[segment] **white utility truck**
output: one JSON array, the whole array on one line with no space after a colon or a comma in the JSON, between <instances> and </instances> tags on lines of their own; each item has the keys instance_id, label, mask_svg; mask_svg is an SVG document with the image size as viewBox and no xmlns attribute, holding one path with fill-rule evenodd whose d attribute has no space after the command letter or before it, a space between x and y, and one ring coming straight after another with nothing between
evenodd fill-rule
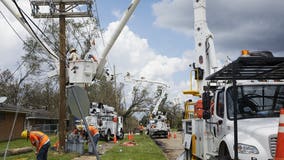
<instances>
[{"instance_id":1,"label":"white utility truck","mask_svg":"<svg viewBox=\"0 0 284 160\"><path fill-rule=\"evenodd\" d=\"M149 121L146 127L147 133L150 137L154 138L155 137L162 137L166 138L167 137L169 132L170 132L170 128L167 122L167 118L166 115L162 115L164 114L160 111L158 111L158 108L161 102L165 95L165 92L162 88L162 93L153 110L151 115L150 116Z\"/></svg>"},{"instance_id":2,"label":"white utility truck","mask_svg":"<svg viewBox=\"0 0 284 160\"><path fill-rule=\"evenodd\" d=\"M170 127L168 123L167 122L167 118L160 110L159 112L159 107L163 99L165 98L166 90L169 86L166 84L162 82L149 80L142 78L144 79L136 79L131 77L130 73L127 73L125 80L129 81L133 81L137 83L143 83L156 84L160 87L161 91L161 94L149 117L147 126L146 127L146 133L152 137L152 138L157 137L167 137L168 134L170 130Z\"/></svg>"},{"instance_id":3,"label":"white utility truck","mask_svg":"<svg viewBox=\"0 0 284 160\"><path fill-rule=\"evenodd\" d=\"M272 160L275 155L279 118L279 109L284 106L284 57L274 57L270 51L263 51L251 52L247 50L243 50L241 56L221 69L217 68L216 63L215 52L212 34L207 27L205 10L206 8L205 0L193 0L194 6L194 22L195 42L196 52L200 55L198 62L193 64L193 71L197 85L197 90L192 90L184 91L184 94L190 94L195 97L191 100L187 101L185 107L185 113L183 121L183 144L185 151L178 159L201 159L205 160L212 159L228 160L232 159L253 160Z\"/></svg>"},{"instance_id":4,"label":"white utility truck","mask_svg":"<svg viewBox=\"0 0 284 160\"><path fill-rule=\"evenodd\" d=\"M115 113L114 107L106 106L108 105L103 105L102 103L98 103L92 102L92 104L90 108L90 115L86 117L86 120L88 124L94 124L99 130L101 138L103 138L107 141L110 141L112 137L114 137L115 134L118 139L122 139L124 138L123 123L123 119L120 115L119 117L116 111Z\"/></svg>"},{"instance_id":5,"label":"white utility truck","mask_svg":"<svg viewBox=\"0 0 284 160\"><path fill-rule=\"evenodd\" d=\"M185 112L187 119L183 119L184 140L183 144L185 149L185 159L191 159L194 157L197 159L209 159L214 157L222 160L238 159L266 160L271 159L275 156L279 119L279 109L284 106L284 57L272 57L256 56L261 54L255 54L255 56L246 57L242 56L217 72L207 77L210 82L202 96L202 100L199 100L195 103L189 103L186 105L193 105L193 112L186 110ZM237 148L234 147L236 143Z\"/></svg>"}]
</instances>

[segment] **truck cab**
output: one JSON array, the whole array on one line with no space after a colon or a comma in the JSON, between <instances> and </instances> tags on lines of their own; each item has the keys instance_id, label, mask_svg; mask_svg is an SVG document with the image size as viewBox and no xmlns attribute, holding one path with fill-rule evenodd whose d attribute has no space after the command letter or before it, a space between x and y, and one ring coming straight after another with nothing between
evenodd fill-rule
<instances>
[{"instance_id":1,"label":"truck cab","mask_svg":"<svg viewBox=\"0 0 284 160\"><path fill-rule=\"evenodd\" d=\"M275 156L279 117L279 110L284 104L284 82L252 82L244 81L237 84L237 109L238 131L238 137L239 159L271 159ZM212 116L208 119L208 123L206 129L206 133L212 138L208 138L208 151L220 155L224 155L225 158L232 159L231 157L234 157L234 120L233 89L232 85L227 85L227 86L219 88L212 99L214 100L211 111Z\"/></svg>"},{"instance_id":2,"label":"truck cab","mask_svg":"<svg viewBox=\"0 0 284 160\"><path fill-rule=\"evenodd\" d=\"M181 159L190 159L194 158L208 160L206 159L217 158L221 160L240 159L265 160L271 160L275 157L279 118L280 109L284 107L284 57L262 56L267 54L254 54L254 56L242 56L213 74L206 78L208 86L204 88L204 94L194 103L190 103L195 107L185 107L185 109L191 108L194 112L186 110L183 122L183 128L184 132L183 139L183 143L185 151Z\"/></svg>"}]
</instances>

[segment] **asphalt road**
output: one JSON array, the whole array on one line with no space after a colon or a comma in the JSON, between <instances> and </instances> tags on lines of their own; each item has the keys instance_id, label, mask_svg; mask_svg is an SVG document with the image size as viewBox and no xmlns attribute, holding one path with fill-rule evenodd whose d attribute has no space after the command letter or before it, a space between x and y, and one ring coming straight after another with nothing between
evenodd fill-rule
<instances>
[{"instance_id":1,"label":"asphalt road","mask_svg":"<svg viewBox=\"0 0 284 160\"><path fill-rule=\"evenodd\" d=\"M169 160L176 160L176 159L184 150L183 146L182 145L182 136L181 132L176 132L176 138L174 138L174 132L171 132L171 137L169 138L154 138L154 140L156 143L156 144L160 146L168 159Z\"/></svg>"}]
</instances>

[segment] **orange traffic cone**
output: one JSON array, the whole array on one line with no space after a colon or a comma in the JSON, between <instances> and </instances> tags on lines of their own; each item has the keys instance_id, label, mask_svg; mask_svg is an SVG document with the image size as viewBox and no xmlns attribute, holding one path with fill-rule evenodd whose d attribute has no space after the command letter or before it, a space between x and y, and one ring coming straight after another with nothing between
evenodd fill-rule
<instances>
[{"instance_id":1,"label":"orange traffic cone","mask_svg":"<svg viewBox=\"0 0 284 160\"><path fill-rule=\"evenodd\" d=\"M176 139L176 132L174 132L174 139Z\"/></svg>"},{"instance_id":2,"label":"orange traffic cone","mask_svg":"<svg viewBox=\"0 0 284 160\"><path fill-rule=\"evenodd\" d=\"M134 135L132 131L131 134L131 140L134 140Z\"/></svg>"},{"instance_id":3,"label":"orange traffic cone","mask_svg":"<svg viewBox=\"0 0 284 160\"><path fill-rule=\"evenodd\" d=\"M128 136L128 140L131 140L131 135L129 131Z\"/></svg>"},{"instance_id":4,"label":"orange traffic cone","mask_svg":"<svg viewBox=\"0 0 284 160\"><path fill-rule=\"evenodd\" d=\"M113 141L115 145L117 142L117 138L115 133L114 135L114 138Z\"/></svg>"},{"instance_id":5,"label":"orange traffic cone","mask_svg":"<svg viewBox=\"0 0 284 160\"><path fill-rule=\"evenodd\" d=\"M279 125L278 134L277 143L276 150L275 159L273 160L284 160L284 151L283 153L284 149L284 108L281 108L280 111Z\"/></svg>"},{"instance_id":6,"label":"orange traffic cone","mask_svg":"<svg viewBox=\"0 0 284 160\"><path fill-rule=\"evenodd\" d=\"M168 139L172 138L171 137L171 133L169 131L168 133Z\"/></svg>"}]
</instances>

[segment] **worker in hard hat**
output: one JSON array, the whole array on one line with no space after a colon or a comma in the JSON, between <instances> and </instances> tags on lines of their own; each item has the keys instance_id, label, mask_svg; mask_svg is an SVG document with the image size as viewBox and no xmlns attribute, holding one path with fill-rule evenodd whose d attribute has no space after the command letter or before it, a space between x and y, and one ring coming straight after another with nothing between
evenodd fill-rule
<instances>
[{"instance_id":1,"label":"worker in hard hat","mask_svg":"<svg viewBox=\"0 0 284 160\"><path fill-rule=\"evenodd\" d=\"M32 131L24 130L23 132L22 130L21 137L22 137L30 140L31 144L36 147L36 151L35 153L37 156L37 160L47 160L48 150L50 146L50 141L48 136L40 131Z\"/></svg>"},{"instance_id":2,"label":"worker in hard hat","mask_svg":"<svg viewBox=\"0 0 284 160\"><path fill-rule=\"evenodd\" d=\"M139 124L138 128L141 136L143 134L144 128L143 124L141 122L140 125Z\"/></svg>"},{"instance_id":3,"label":"worker in hard hat","mask_svg":"<svg viewBox=\"0 0 284 160\"><path fill-rule=\"evenodd\" d=\"M70 54L68 60L70 61L74 61L79 60L79 57L77 53L75 48L71 48L69 51Z\"/></svg>"},{"instance_id":4,"label":"worker in hard hat","mask_svg":"<svg viewBox=\"0 0 284 160\"><path fill-rule=\"evenodd\" d=\"M96 149L97 149L97 144L99 140L99 130L92 124L91 123L88 127L89 130L92 137L89 138L92 138L95 146L94 147L96 148L92 148L92 149L91 153L89 150L90 154L94 154L98 153ZM98 154L96 155L97 157L97 159L99 159ZM89 145L92 145L92 143L89 143Z\"/></svg>"}]
</instances>

